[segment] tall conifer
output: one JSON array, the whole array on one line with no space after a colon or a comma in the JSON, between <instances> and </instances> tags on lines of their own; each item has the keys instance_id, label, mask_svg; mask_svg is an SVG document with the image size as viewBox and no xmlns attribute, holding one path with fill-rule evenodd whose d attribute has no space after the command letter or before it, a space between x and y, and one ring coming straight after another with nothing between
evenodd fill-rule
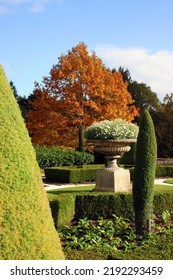
<instances>
[{"instance_id":1,"label":"tall conifer","mask_svg":"<svg viewBox=\"0 0 173 280\"><path fill-rule=\"evenodd\" d=\"M149 113L146 109L141 120L137 141L136 150L136 157L134 173L133 184L133 197L135 216L135 220L136 230L138 234L143 234L147 226L147 225L153 205L154 187L155 171L156 167L157 153L157 147L154 127L153 122Z\"/></svg>"}]
</instances>

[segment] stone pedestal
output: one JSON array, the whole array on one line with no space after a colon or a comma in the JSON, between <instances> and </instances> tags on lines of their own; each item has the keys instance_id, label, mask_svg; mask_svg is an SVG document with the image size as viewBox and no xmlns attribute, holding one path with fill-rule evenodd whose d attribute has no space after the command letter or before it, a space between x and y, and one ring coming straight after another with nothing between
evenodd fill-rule
<instances>
[{"instance_id":1,"label":"stone pedestal","mask_svg":"<svg viewBox=\"0 0 173 280\"><path fill-rule=\"evenodd\" d=\"M131 192L130 174L129 170L125 170L125 169L119 167L117 163L117 160L121 158L122 155L130 150L130 143L132 143L136 142L136 139L127 139L117 140L109 139L105 140L98 139L92 139L87 142L92 144L95 146L94 150L99 153L101 153L105 155L105 168L101 170L98 170L96 174L96 184L95 191L116 192Z\"/></svg>"},{"instance_id":2,"label":"stone pedestal","mask_svg":"<svg viewBox=\"0 0 173 280\"><path fill-rule=\"evenodd\" d=\"M130 192L132 188L131 189L130 177L130 173L129 171L119 167L115 169L106 169L98 170L96 174L96 186L94 190L96 191L115 192Z\"/></svg>"}]
</instances>

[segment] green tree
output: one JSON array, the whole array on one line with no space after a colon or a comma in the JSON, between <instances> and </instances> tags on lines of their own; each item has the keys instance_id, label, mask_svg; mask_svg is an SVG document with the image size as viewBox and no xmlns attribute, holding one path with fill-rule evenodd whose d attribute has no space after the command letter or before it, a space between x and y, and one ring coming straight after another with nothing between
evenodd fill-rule
<instances>
[{"instance_id":1,"label":"green tree","mask_svg":"<svg viewBox=\"0 0 173 280\"><path fill-rule=\"evenodd\" d=\"M139 83L136 81L134 81L129 84L128 89L132 96L132 97L135 101L135 106L139 107L140 109L140 114L142 114L145 109L149 110L149 111L153 110L157 110L160 105L160 102L158 98L156 93L151 90L151 88L144 83Z\"/></svg>"},{"instance_id":2,"label":"green tree","mask_svg":"<svg viewBox=\"0 0 173 280\"><path fill-rule=\"evenodd\" d=\"M130 72L128 68L125 69L125 68L121 66L118 68L118 72L120 72L124 81L124 82L128 82L128 86L131 82L132 83L133 80L132 80ZM113 72L116 72L116 69L113 69Z\"/></svg>"},{"instance_id":3,"label":"green tree","mask_svg":"<svg viewBox=\"0 0 173 280\"><path fill-rule=\"evenodd\" d=\"M154 123L157 141L158 147L158 157L164 158L167 157L173 157L173 93L169 94L171 95L166 95L163 101L163 103L157 111L152 111L151 114Z\"/></svg>"},{"instance_id":4,"label":"green tree","mask_svg":"<svg viewBox=\"0 0 173 280\"><path fill-rule=\"evenodd\" d=\"M141 123L140 122L139 132L137 140L136 151L136 158L134 171L133 186L132 190L133 192L133 198L135 217L135 223L137 235L138 234L142 235L145 230L147 226L147 223L150 217L151 210L153 206L154 184L155 174L157 155L157 147L154 126L152 119L148 110L145 110L142 116Z\"/></svg>"},{"instance_id":5,"label":"green tree","mask_svg":"<svg viewBox=\"0 0 173 280\"><path fill-rule=\"evenodd\" d=\"M150 87L146 84L145 83L141 83L132 80L131 75L129 70L122 67L119 67L118 72L120 72L124 81L128 83L128 87L127 88L132 97L132 98L134 101L133 105L134 105L138 108L140 108L139 113L139 117L136 117L135 120L138 124L140 121L140 117L143 113L145 109L149 110L149 112L156 111L160 108L161 104L158 98L156 93L152 91ZM116 71L115 69L112 71Z\"/></svg>"},{"instance_id":6,"label":"green tree","mask_svg":"<svg viewBox=\"0 0 173 280\"><path fill-rule=\"evenodd\" d=\"M34 100L34 98L33 94L30 94L28 97L24 96L23 97L18 94L16 87L13 82L14 81L10 81L10 85L15 98L16 98L18 104L21 111L21 113L25 121L27 120L27 114L31 108L30 104L31 103L29 102Z\"/></svg>"},{"instance_id":7,"label":"green tree","mask_svg":"<svg viewBox=\"0 0 173 280\"><path fill-rule=\"evenodd\" d=\"M13 82L14 81L10 81L10 86L14 95L14 96L16 99L17 100L18 99L18 95L16 87Z\"/></svg>"},{"instance_id":8,"label":"green tree","mask_svg":"<svg viewBox=\"0 0 173 280\"><path fill-rule=\"evenodd\" d=\"M0 66L0 136L1 140L0 145L0 260L6 260L13 259L17 260L36 259L64 259L59 238L54 226L49 205L42 181L34 150L32 145L17 103L13 95L9 84L1 65Z\"/></svg>"},{"instance_id":9,"label":"green tree","mask_svg":"<svg viewBox=\"0 0 173 280\"><path fill-rule=\"evenodd\" d=\"M25 121L27 121L27 115L29 111L31 108L30 101L33 101L34 100L34 96L35 95L31 94L27 97L25 96L21 97L23 96L18 96L17 102L18 102L19 107L21 111L21 113Z\"/></svg>"}]
</instances>

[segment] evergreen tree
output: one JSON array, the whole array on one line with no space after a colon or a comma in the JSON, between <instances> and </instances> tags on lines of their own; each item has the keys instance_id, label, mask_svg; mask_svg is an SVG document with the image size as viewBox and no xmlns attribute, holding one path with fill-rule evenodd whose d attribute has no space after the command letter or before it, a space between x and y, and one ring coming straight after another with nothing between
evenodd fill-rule
<instances>
[{"instance_id":1,"label":"evergreen tree","mask_svg":"<svg viewBox=\"0 0 173 280\"><path fill-rule=\"evenodd\" d=\"M1 65L0 66L0 136L1 140L0 145L0 260L8 260L12 259L16 260L35 259L64 259L59 238L54 226L49 205L40 175L40 171L37 163L35 153L33 148L19 108Z\"/></svg>"},{"instance_id":2,"label":"evergreen tree","mask_svg":"<svg viewBox=\"0 0 173 280\"><path fill-rule=\"evenodd\" d=\"M135 215L135 220L136 232L141 235L142 235L146 228L150 217L151 210L152 210L154 191L154 184L155 174L157 155L157 147L154 127L153 122L149 113L148 110L145 110L142 117L140 125L136 148L136 157L134 173L133 184L133 199Z\"/></svg>"}]
</instances>

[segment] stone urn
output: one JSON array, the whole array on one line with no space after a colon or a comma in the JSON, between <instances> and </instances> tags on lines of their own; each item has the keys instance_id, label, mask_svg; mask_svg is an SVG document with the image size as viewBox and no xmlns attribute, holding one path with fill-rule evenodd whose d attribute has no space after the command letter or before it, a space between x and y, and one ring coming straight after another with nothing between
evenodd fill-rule
<instances>
[{"instance_id":1,"label":"stone urn","mask_svg":"<svg viewBox=\"0 0 173 280\"><path fill-rule=\"evenodd\" d=\"M87 143L93 145L96 152L100 153L105 155L105 165L104 169L98 170L96 174L96 186L95 190L98 191L122 192L126 192L131 191L130 174L129 170L125 170L124 168L120 168L117 163L117 160L121 158L124 153L130 151L130 144L136 142L136 139L126 139L118 140L108 139L104 140L100 139L90 139L92 140L87 140Z\"/></svg>"}]
</instances>

